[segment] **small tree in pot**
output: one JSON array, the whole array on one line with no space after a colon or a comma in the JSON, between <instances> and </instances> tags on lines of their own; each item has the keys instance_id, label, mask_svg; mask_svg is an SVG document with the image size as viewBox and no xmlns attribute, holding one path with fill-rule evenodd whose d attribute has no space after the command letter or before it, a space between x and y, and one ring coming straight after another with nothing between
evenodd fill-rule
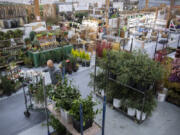
<instances>
[{"instance_id":1,"label":"small tree in pot","mask_svg":"<svg viewBox=\"0 0 180 135\"><path fill-rule=\"evenodd\" d=\"M96 103L92 101L92 96L89 96L85 99L80 98L73 101L71 108L69 112L72 115L73 119L73 126L79 133L80 131L80 104L82 104L83 114L83 130L85 130L91 127L95 116L99 111L99 110L94 111L93 108L96 104Z\"/></svg>"}]
</instances>

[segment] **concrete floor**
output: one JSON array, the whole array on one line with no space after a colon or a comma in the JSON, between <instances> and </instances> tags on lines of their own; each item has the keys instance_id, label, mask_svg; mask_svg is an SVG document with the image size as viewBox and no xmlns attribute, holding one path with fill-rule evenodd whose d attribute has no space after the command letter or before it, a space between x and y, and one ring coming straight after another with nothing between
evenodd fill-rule
<instances>
[{"instance_id":1,"label":"concrete floor","mask_svg":"<svg viewBox=\"0 0 180 135\"><path fill-rule=\"evenodd\" d=\"M165 102L163 103L158 103L158 108L154 111L152 116L140 125L137 124L120 113L114 110L107 105L106 117L105 134L108 135L165 135L180 135L180 108L174 105ZM24 103L23 93L16 95L7 99L0 101L0 135L43 135L47 134L45 125L42 127L40 123L45 120L44 113L33 113L30 119L25 118L23 114L25 108ZM76 73L68 78L73 79L73 83L78 86L80 90L83 97L86 97L90 93L92 89L88 87L88 83L90 79L89 74L94 69L87 69L81 71L80 73ZM102 119L102 114L98 114L95 120L97 123L101 125ZM101 102L97 107L102 109L102 100L96 98ZM98 135L101 135L100 131Z\"/></svg>"},{"instance_id":2,"label":"concrete floor","mask_svg":"<svg viewBox=\"0 0 180 135\"><path fill-rule=\"evenodd\" d=\"M29 112L31 113L31 117L30 118L26 118L23 113L24 113L25 110L24 97L22 93L21 94L10 97L0 101L0 135L15 135L39 123L40 123L45 120L45 113L43 112Z\"/></svg>"}]
</instances>

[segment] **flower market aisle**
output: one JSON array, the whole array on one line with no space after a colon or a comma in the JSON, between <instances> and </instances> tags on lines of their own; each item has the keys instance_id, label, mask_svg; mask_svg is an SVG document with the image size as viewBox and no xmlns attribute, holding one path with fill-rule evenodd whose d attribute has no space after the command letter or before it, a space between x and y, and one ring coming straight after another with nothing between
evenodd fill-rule
<instances>
[{"instance_id":1,"label":"flower market aisle","mask_svg":"<svg viewBox=\"0 0 180 135\"><path fill-rule=\"evenodd\" d=\"M180 123L180 109L174 105L173 105L166 102L162 103L158 103L158 108L153 112L153 116L140 125L137 124L120 113L114 110L109 106L107 105L106 119L105 132L106 135L153 135L151 134L158 135L179 135L180 129L179 127ZM23 114L25 109L24 102L24 98L22 93L15 95L8 98L0 101L0 108L1 112L0 119L1 122L0 127L1 135L32 135L30 134L37 135L45 135L46 131L47 131L45 126L41 126L45 119L45 115L42 113L37 113L33 112L30 118L28 120ZM90 72L94 72L93 68L85 68L76 73L74 73L70 76L68 78L72 79L74 84L79 88L83 97L85 97L90 93L92 89L87 86L90 80ZM101 125L102 119L102 114L98 114L96 118L96 122ZM98 98L96 99L100 101L100 103L97 107L102 109L102 100ZM49 77L47 73L46 79L47 77L47 82L49 82ZM42 68L39 68L35 70L42 70ZM96 135L102 135L100 133Z\"/></svg>"}]
</instances>

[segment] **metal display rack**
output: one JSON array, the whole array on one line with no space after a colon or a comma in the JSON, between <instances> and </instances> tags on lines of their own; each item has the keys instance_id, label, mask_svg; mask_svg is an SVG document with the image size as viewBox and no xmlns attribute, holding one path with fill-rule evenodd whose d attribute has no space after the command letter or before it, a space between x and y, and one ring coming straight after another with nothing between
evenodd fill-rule
<instances>
[{"instance_id":1,"label":"metal display rack","mask_svg":"<svg viewBox=\"0 0 180 135\"><path fill-rule=\"evenodd\" d=\"M144 108L144 106L146 99L146 95L147 91L138 90L137 88L133 88L133 87L126 84L124 84L110 77L110 68L108 63L110 62L107 62L107 70L105 71L106 73L106 84L104 92L106 96L106 92L108 88L109 82L110 81L112 81L121 85L122 86L127 88L133 91L143 95L142 102L142 106L141 111L140 120L136 119L134 116L130 116L124 111L120 108L113 107L113 109L118 110L116 111L120 112L127 117L133 120L133 121L137 121L138 124L140 124L144 122L148 117L147 117L143 120L142 121L142 116ZM95 61L94 76L94 92L98 97L103 98L103 96L99 94L96 90L95 79L96 81L97 60L97 56L96 54ZM110 61L109 54L110 49L108 49L107 53L108 61ZM154 92L155 94L155 83L152 84L152 89ZM113 104L109 103L110 106L113 106L111 105ZM130 51L131 53L132 49L130 49ZM132 44L131 43L131 48L132 48Z\"/></svg>"}]
</instances>

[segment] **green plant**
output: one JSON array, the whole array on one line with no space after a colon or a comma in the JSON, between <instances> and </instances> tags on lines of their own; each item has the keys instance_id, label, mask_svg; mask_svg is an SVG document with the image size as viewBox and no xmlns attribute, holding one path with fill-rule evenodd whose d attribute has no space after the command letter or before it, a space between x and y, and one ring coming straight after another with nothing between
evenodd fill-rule
<instances>
[{"instance_id":1,"label":"green plant","mask_svg":"<svg viewBox=\"0 0 180 135\"><path fill-rule=\"evenodd\" d=\"M37 34L36 37L38 38L42 37L42 34Z\"/></svg>"},{"instance_id":2,"label":"green plant","mask_svg":"<svg viewBox=\"0 0 180 135\"><path fill-rule=\"evenodd\" d=\"M1 76L0 79L1 77L0 89L2 89L4 94L8 96L9 96L15 91L14 87L15 89L15 84L11 79L6 76Z\"/></svg>"},{"instance_id":3,"label":"green plant","mask_svg":"<svg viewBox=\"0 0 180 135\"><path fill-rule=\"evenodd\" d=\"M70 81L69 83L67 79L65 79L64 82L63 82L59 85L58 85L56 90L55 91L54 95L52 96L54 101L56 101L56 107L59 108L61 107L62 108L68 111L71 108L73 100L78 99L80 96L80 94L78 90L73 86L72 85Z\"/></svg>"},{"instance_id":4,"label":"green plant","mask_svg":"<svg viewBox=\"0 0 180 135\"><path fill-rule=\"evenodd\" d=\"M10 36L8 37L10 38L14 38L16 33L14 31L10 30L9 30L5 33Z\"/></svg>"},{"instance_id":5,"label":"green plant","mask_svg":"<svg viewBox=\"0 0 180 135\"><path fill-rule=\"evenodd\" d=\"M92 96L88 96L87 98L83 99L82 98L76 99L73 101L71 108L69 112L73 117L75 120L80 121L80 104L82 105L83 113L83 121L84 121L83 125L85 125L85 121L86 122L90 120L93 121L95 116L99 111L98 108L95 112L93 109L94 106L97 105L96 103L92 101Z\"/></svg>"},{"instance_id":6,"label":"green plant","mask_svg":"<svg viewBox=\"0 0 180 135\"><path fill-rule=\"evenodd\" d=\"M44 91L43 87L42 78L38 83L34 85L35 84L30 84L29 88L31 93L32 93L35 98L36 101L42 103L44 102ZM52 90L52 85L47 85L46 87L45 85L46 93L48 96L49 94Z\"/></svg>"},{"instance_id":7,"label":"green plant","mask_svg":"<svg viewBox=\"0 0 180 135\"><path fill-rule=\"evenodd\" d=\"M27 45L31 43L31 42L30 38L25 38L24 40L26 44Z\"/></svg>"},{"instance_id":8,"label":"green plant","mask_svg":"<svg viewBox=\"0 0 180 135\"><path fill-rule=\"evenodd\" d=\"M55 34L53 33L48 33L48 36L53 36Z\"/></svg>"},{"instance_id":9,"label":"green plant","mask_svg":"<svg viewBox=\"0 0 180 135\"><path fill-rule=\"evenodd\" d=\"M47 31L46 33L45 31L41 33L43 35L41 36L46 36L47 35Z\"/></svg>"},{"instance_id":10,"label":"green plant","mask_svg":"<svg viewBox=\"0 0 180 135\"><path fill-rule=\"evenodd\" d=\"M50 115L50 120L48 124L53 127L53 128L57 134L58 135L62 134L63 135L67 134L66 133L66 128L58 121L60 120L58 120L52 115Z\"/></svg>"},{"instance_id":11,"label":"green plant","mask_svg":"<svg viewBox=\"0 0 180 135\"><path fill-rule=\"evenodd\" d=\"M5 40L5 36L4 38L5 34L5 33L1 31L0 32L0 40Z\"/></svg>"},{"instance_id":12,"label":"green plant","mask_svg":"<svg viewBox=\"0 0 180 135\"><path fill-rule=\"evenodd\" d=\"M23 34L23 31L19 29L18 29L14 31L14 37L17 38L22 38Z\"/></svg>"},{"instance_id":13,"label":"green plant","mask_svg":"<svg viewBox=\"0 0 180 135\"><path fill-rule=\"evenodd\" d=\"M33 41L36 35L36 32L32 31L31 31L29 36L31 41Z\"/></svg>"},{"instance_id":14,"label":"green plant","mask_svg":"<svg viewBox=\"0 0 180 135\"><path fill-rule=\"evenodd\" d=\"M92 73L91 78L92 79L90 83L91 86L95 85L97 91L104 90L106 89L107 69L108 66L110 74L109 77L116 80L118 82L111 81L108 82L108 89L106 90L107 98L109 99L116 98L121 99L121 105L125 107L129 107L134 108L141 110L142 106L142 101L143 97L142 95L127 88L122 85L121 84L125 84L145 92L146 90L146 99L144 108L144 112L148 115L150 115L156 106L155 96L153 92L153 90L151 90L152 85L157 82L162 81L164 74L164 68L158 63L150 59L146 54L139 52L134 52L130 53L126 52L117 52L111 51L106 54L106 56L101 58L102 59L98 59L98 64L101 69L98 72L94 83L94 76ZM122 83L120 84L117 82Z\"/></svg>"}]
</instances>

